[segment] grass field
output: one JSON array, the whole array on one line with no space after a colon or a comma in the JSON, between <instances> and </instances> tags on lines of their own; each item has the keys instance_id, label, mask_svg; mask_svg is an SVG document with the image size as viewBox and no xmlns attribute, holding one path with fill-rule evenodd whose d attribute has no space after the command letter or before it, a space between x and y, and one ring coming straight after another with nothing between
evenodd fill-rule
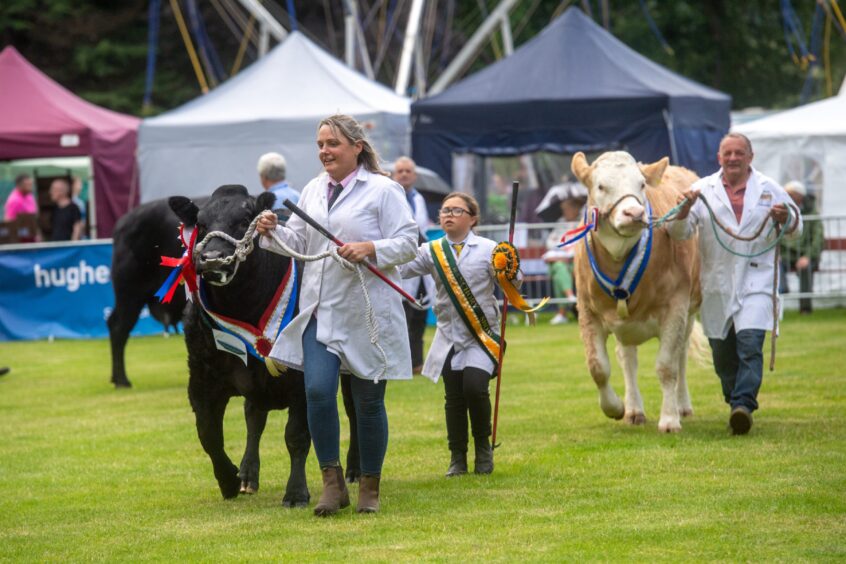
<instances>
[{"instance_id":1,"label":"grass field","mask_svg":"<svg viewBox=\"0 0 846 564\"><path fill-rule=\"evenodd\" d=\"M258 495L225 501L221 498L209 462L198 441L186 393L187 371L182 337L131 339L126 361L134 389L115 391L109 384L108 341L7 342L0 345L0 363L14 369L0 381L0 557L4 561L253 561L376 560L505 561L614 560L645 561L782 560L843 561L846 551L846 313L831 309L806 317L788 315L779 341L776 372L766 374L752 433L732 438L726 427L728 413L711 367L691 366L689 377L695 413L678 436L657 433L660 393L653 369L656 343L641 348L641 384L649 422L635 428L602 416L594 386L587 373L577 326L510 326L505 370L495 474L444 479L448 460L443 419L443 388L423 379L389 384L387 395L391 437L383 477L383 510L378 515L356 515L349 509L332 519L317 519L307 510L287 510L280 506L289 463L283 442L284 412L272 412L262 445L262 485ZM227 448L233 460L240 460L245 433L240 399L231 402L226 419ZM307 466L313 504L320 492L319 473L313 454ZM622 394L622 377L615 364L612 381Z\"/></svg>"}]
</instances>

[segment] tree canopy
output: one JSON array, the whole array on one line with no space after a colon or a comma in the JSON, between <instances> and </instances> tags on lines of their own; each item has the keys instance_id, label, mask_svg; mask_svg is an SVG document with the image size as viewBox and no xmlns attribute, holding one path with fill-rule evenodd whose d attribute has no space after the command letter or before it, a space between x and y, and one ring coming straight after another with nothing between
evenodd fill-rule
<instances>
[{"instance_id":1,"label":"tree canopy","mask_svg":"<svg viewBox=\"0 0 846 564\"><path fill-rule=\"evenodd\" d=\"M673 2L605 0L562 1L520 0L510 14L515 47L532 38L568 6L578 6L633 49L684 76L731 94L736 109L753 106L780 108L798 105L807 73L807 61L793 59L785 39L783 10L772 0L678 0ZM170 109L202 94L172 9L178 5L183 17L193 0L160 1L156 67L151 106L143 107L150 21L150 0L4 0L0 6L0 27L3 45L13 45L40 69L72 91L94 103L123 112L146 116ZM422 41L428 62L427 77L431 85L499 0L429 0L423 14ZM358 7L378 81L391 85L396 73L410 0L359 0ZM249 16L232 0L195 1L208 36L227 74L236 67L244 29L249 28ZM299 29L331 52L343 59L343 2L298 0L294 2ZM812 69L810 101L836 92L846 73L846 40L832 16L828 41L822 41L821 55L829 54ZM488 41L466 72L477 70L503 56L502 37L497 33ZM796 2L796 15L808 44L816 2ZM287 2L266 0L262 3L288 28L293 21L283 8ZM246 43L240 69L257 58L255 32Z\"/></svg>"}]
</instances>

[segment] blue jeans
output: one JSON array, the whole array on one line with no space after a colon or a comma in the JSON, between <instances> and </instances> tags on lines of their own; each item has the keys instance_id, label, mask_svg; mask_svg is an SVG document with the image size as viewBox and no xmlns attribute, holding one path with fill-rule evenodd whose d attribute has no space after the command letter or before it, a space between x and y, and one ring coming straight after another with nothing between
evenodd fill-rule
<instances>
[{"instance_id":1,"label":"blue jeans","mask_svg":"<svg viewBox=\"0 0 846 564\"><path fill-rule=\"evenodd\" d=\"M721 381L724 398L732 407L743 406L752 411L758 408L757 395L762 382L763 372L763 345L766 333L764 330L752 329L736 332L733 324L726 339L709 339L715 369Z\"/></svg>"},{"instance_id":2,"label":"blue jeans","mask_svg":"<svg viewBox=\"0 0 846 564\"><path fill-rule=\"evenodd\" d=\"M321 468L339 464L340 429L337 402L339 379L340 359L316 339L317 320L313 317L309 322L302 338L304 358L304 374L307 403L308 424L317 457ZM386 381L376 383L353 376L351 380L351 388L357 421L357 431L362 474L378 476L381 472L388 441L388 424L384 401Z\"/></svg>"}]
</instances>

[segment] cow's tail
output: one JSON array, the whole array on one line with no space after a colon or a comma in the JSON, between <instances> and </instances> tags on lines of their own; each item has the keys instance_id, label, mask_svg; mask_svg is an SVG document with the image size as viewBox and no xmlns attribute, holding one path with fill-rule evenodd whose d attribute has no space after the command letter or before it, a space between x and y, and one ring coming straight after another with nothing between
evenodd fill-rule
<instances>
[{"instance_id":1,"label":"cow's tail","mask_svg":"<svg viewBox=\"0 0 846 564\"><path fill-rule=\"evenodd\" d=\"M712 358L710 354L710 349L707 338L704 333L702 325L698 319L695 319L693 323L688 341L688 359L694 361L698 366L703 367L708 366L712 364Z\"/></svg>"}]
</instances>

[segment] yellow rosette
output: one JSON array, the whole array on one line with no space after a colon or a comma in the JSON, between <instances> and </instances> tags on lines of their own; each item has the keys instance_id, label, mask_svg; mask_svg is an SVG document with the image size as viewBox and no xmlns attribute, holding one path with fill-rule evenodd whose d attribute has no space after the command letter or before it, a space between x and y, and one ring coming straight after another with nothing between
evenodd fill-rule
<instances>
[{"instance_id":1,"label":"yellow rosette","mask_svg":"<svg viewBox=\"0 0 846 564\"><path fill-rule=\"evenodd\" d=\"M544 307L550 298L544 297L536 307L531 307L520 294L513 283L517 279L520 268L520 261L517 249L511 244L507 242L500 242L492 252L492 264L499 284L510 303L520 310L528 314L530 324L535 325L535 316L534 312Z\"/></svg>"}]
</instances>

